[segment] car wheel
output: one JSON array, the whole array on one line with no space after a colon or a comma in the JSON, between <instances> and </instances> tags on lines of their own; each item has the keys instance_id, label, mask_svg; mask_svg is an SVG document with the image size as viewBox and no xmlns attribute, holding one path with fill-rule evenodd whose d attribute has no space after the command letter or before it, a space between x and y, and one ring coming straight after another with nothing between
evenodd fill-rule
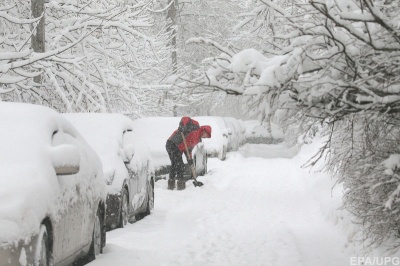
<instances>
[{"instance_id":1,"label":"car wheel","mask_svg":"<svg viewBox=\"0 0 400 266\"><path fill-rule=\"evenodd\" d=\"M41 225L37 245L37 253L35 254L34 263L35 266L49 266L50 264L50 255L51 253L49 247L49 241L47 231L47 229L45 225Z\"/></svg>"},{"instance_id":2,"label":"car wheel","mask_svg":"<svg viewBox=\"0 0 400 266\"><path fill-rule=\"evenodd\" d=\"M103 246L102 239L102 233L103 231L101 219L101 212L99 208L94 219L94 225L92 237L92 241L88 256L88 262L93 261L102 251Z\"/></svg>"},{"instance_id":3,"label":"car wheel","mask_svg":"<svg viewBox=\"0 0 400 266\"><path fill-rule=\"evenodd\" d=\"M126 226L128 222L129 203L129 198L127 189L125 187L122 192L121 199L121 207L120 211L119 228L122 228Z\"/></svg>"}]
</instances>

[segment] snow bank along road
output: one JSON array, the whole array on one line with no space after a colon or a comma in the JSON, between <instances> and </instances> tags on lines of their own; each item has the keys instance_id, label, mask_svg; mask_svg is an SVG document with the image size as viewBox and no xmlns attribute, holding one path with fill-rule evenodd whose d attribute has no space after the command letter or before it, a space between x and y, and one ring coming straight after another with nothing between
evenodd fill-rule
<instances>
[{"instance_id":1,"label":"snow bank along road","mask_svg":"<svg viewBox=\"0 0 400 266\"><path fill-rule=\"evenodd\" d=\"M155 208L152 214L144 219L126 227L109 232L107 236L107 245L103 254L89 265L199 265L262 265L281 266L298 265L311 266L350 265L350 254L345 235L329 215L331 203L331 181L325 176L300 167L311 154L303 148L298 154L282 145L247 145L237 152L230 153L225 161L209 158L209 173L204 177L198 178L206 185L197 189L188 181L186 191L168 191L166 180L161 180L156 183L155 193L156 197Z\"/></svg>"}]
</instances>

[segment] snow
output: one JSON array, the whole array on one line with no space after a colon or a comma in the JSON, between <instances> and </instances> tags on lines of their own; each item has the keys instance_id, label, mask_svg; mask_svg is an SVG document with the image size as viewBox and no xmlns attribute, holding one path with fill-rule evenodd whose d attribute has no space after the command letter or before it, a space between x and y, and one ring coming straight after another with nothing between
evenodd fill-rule
<instances>
[{"instance_id":1,"label":"snow","mask_svg":"<svg viewBox=\"0 0 400 266\"><path fill-rule=\"evenodd\" d=\"M27 265L27 261L25 248L22 248L20 257L19 262L21 266L25 266Z\"/></svg>"},{"instance_id":2,"label":"snow","mask_svg":"<svg viewBox=\"0 0 400 266\"><path fill-rule=\"evenodd\" d=\"M51 161L53 165L62 166L71 166L79 168L80 163L79 150L74 147L75 146L63 144L65 145L59 145L56 147L52 148L49 152Z\"/></svg>"},{"instance_id":3,"label":"snow","mask_svg":"<svg viewBox=\"0 0 400 266\"><path fill-rule=\"evenodd\" d=\"M385 168L385 173L389 175L393 175L393 170L398 169L400 168L400 154L393 154L389 156L389 158L383 161L382 164L386 169Z\"/></svg>"},{"instance_id":4,"label":"snow","mask_svg":"<svg viewBox=\"0 0 400 266\"><path fill-rule=\"evenodd\" d=\"M155 183L155 207L151 215L122 229L117 229L107 233L107 244L102 255L88 265L279 265L336 266L349 265L355 258L369 259L360 256L362 248L356 241L359 236L356 225L351 225L351 215L341 208L343 188L317 167L304 170L303 165L318 149L322 142L316 141L302 147L290 147L283 143L277 145L263 144L246 144L237 151L229 153L225 162L213 157L208 159L208 174L199 178L204 187L194 187L191 182L187 182L187 189L183 191L168 191L166 179ZM0 179L0 240L10 240L22 235L28 239L30 233L37 232L42 213L49 212L56 216L58 208L66 207L63 203L76 200L69 188L75 188L75 184L69 179L60 179L61 185L66 185L65 194L60 198L56 198L60 188L54 175L54 164L64 164L65 161L83 166L85 161L74 161L75 150L67 146L56 146L63 139L54 134L52 146L48 134L62 126L65 132L80 139L80 134L71 125L55 112L42 107L20 104L0 103L0 113L3 136L0 140L0 147L9 152L0 154L0 170L6 178ZM177 127L181 117L140 119L133 121L119 114L66 114L67 118L79 125L81 132L93 146L105 164L113 165L113 158L134 157L140 155L129 140L121 138L121 131L129 130L151 142L150 148L157 147L163 152L166 139ZM382 165L388 169L396 169L400 163L399 155L392 155ZM246 120L247 131L258 123ZM143 147L147 147L146 140L136 137ZM145 163L149 157L143 156L137 163ZM97 147L95 143L107 144L106 149ZM97 166L100 161L92 158L92 164ZM21 253L21 265L25 260L25 254ZM90 130L97 133L88 138ZM17 195L15 186L21 192ZM91 169L83 169L86 174ZM51 161L52 154L57 154ZM141 200L136 197L133 202Z\"/></svg>"},{"instance_id":5,"label":"snow","mask_svg":"<svg viewBox=\"0 0 400 266\"><path fill-rule=\"evenodd\" d=\"M271 133L270 135L267 130L265 125L262 125L261 121L255 120L245 120L244 123L246 129L245 133L245 137L247 138L256 137L265 137L263 138L271 137ZM276 124L275 123L271 123L272 136L276 138L283 138L283 132L281 128Z\"/></svg>"},{"instance_id":6,"label":"snow","mask_svg":"<svg viewBox=\"0 0 400 266\"><path fill-rule=\"evenodd\" d=\"M260 85L253 88L249 88L246 90L246 94L249 94L265 92L266 88L265 86L270 87L278 86L281 79L280 76L282 71L279 66L284 63L288 56L275 56L271 58L268 58L258 51L254 49L246 49L234 55L231 60L231 64L227 68L232 71L236 73L242 72L247 73L251 72L256 75L260 76L256 84Z\"/></svg>"},{"instance_id":7,"label":"snow","mask_svg":"<svg viewBox=\"0 0 400 266\"><path fill-rule=\"evenodd\" d=\"M141 137L148 140L149 153L150 153L152 157L155 170L157 170L166 165L170 165L170 160L165 148L166 142L173 132L178 128L181 117L147 117L145 118L140 118L133 121L133 126Z\"/></svg>"},{"instance_id":8,"label":"snow","mask_svg":"<svg viewBox=\"0 0 400 266\"><path fill-rule=\"evenodd\" d=\"M32 235L38 232L40 224L47 215L56 221L69 207L73 203L77 200L76 186L78 186L89 195L105 198L104 182L102 172L98 172L100 161L96 154L84 141L72 125L56 112L48 108L28 104L10 103L0 102L0 129L1 133L0 144L0 170L1 174L0 183L0 243L15 243L22 239L28 241ZM65 177L57 177L54 169L58 166L69 165L73 166L79 164L80 170L78 174ZM94 180L87 178L95 175L99 177Z\"/></svg>"},{"instance_id":9,"label":"snow","mask_svg":"<svg viewBox=\"0 0 400 266\"><path fill-rule=\"evenodd\" d=\"M124 120L124 116L108 114L103 116L103 114L78 114L71 113L63 115L76 127L91 146L94 149L101 159L107 184L114 184L110 189L114 188L115 192L119 192L122 186L122 183L124 179L128 177L128 173L120 155L120 150L122 147L122 131L133 128L129 123L129 119ZM116 181L118 180L122 180L121 182Z\"/></svg>"},{"instance_id":10,"label":"snow","mask_svg":"<svg viewBox=\"0 0 400 266\"><path fill-rule=\"evenodd\" d=\"M211 126L212 130L212 137L208 139L203 139L204 147L208 154L222 154L224 147L227 148L228 144L228 129L224 121L220 117L212 116L198 116L193 118L198 121L202 125L207 125Z\"/></svg>"},{"instance_id":11,"label":"snow","mask_svg":"<svg viewBox=\"0 0 400 266\"><path fill-rule=\"evenodd\" d=\"M134 120L133 125L135 132L147 141L148 150L153 162L154 168L156 171L170 164L170 160L167 152L165 147L167 139L171 136L174 131L178 129L179 123L182 117L148 117L144 118L141 118ZM192 152L193 155L198 151L196 146ZM201 126L205 124L200 123Z\"/></svg>"},{"instance_id":12,"label":"snow","mask_svg":"<svg viewBox=\"0 0 400 266\"><path fill-rule=\"evenodd\" d=\"M104 253L88 265L94 266L115 265L263 265L283 266L294 265L317 266L326 265L335 266L350 265L351 259L359 255L359 248L339 222L345 214L343 210L339 210L342 193L341 186L337 185L332 189L334 182L328 175L314 169L305 169L301 167L317 149L321 142L305 146L300 150L295 150L284 145L247 144L238 151L230 153L224 162L214 158L209 158L208 175L199 178L204 184L202 188L195 187L188 181L186 191L169 191L165 180L156 181L155 194L155 208L151 215L140 221L109 233Z\"/></svg>"},{"instance_id":13,"label":"snow","mask_svg":"<svg viewBox=\"0 0 400 266\"><path fill-rule=\"evenodd\" d=\"M130 162L128 165L132 171L136 172L146 166L151 159L147 149L147 144L145 140L141 138L139 134L134 132L133 120L120 114L90 113L69 113L64 115L79 131L90 145L96 152L99 156L101 160L107 184L108 193L120 193L124 180L130 177L124 161Z\"/></svg>"}]
</instances>

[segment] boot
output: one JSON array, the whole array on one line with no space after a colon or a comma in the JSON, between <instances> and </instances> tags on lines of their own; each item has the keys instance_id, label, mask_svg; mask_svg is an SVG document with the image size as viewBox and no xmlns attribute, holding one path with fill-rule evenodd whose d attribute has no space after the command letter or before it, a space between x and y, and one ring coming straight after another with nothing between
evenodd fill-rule
<instances>
[{"instance_id":1,"label":"boot","mask_svg":"<svg viewBox=\"0 0 400 266\"><path fill-rule=\"evenodd\" d=\"M182 180L178 180L177 183L177 190L184 190L186 188L185 183L186 182Z\"/></svg>"},{"instance_id":2,"label":"boot","mask_svg":"<svg viewBox=\"0 0 400 266\"><path fill-rule=\"evenodd\" d=\"M168 179L168 189L170 190L174 190L175 188L175 179Z\"/></svg>"}]
</instances>

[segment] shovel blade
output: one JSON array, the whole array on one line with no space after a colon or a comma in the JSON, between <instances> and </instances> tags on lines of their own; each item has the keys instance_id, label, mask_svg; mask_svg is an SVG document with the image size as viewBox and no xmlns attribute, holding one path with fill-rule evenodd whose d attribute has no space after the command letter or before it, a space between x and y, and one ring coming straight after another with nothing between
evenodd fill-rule
<instances>
[{"instance_id":1,"label":"shovel blade","mask_svg":"<svg viewBox=\"0 0 400 266\"><path fill-rule=\"evenodd\" d=\"M202 182L198 181L193 181L194 186L196 187L200 187L204 185Z\"/></svg>"}]
</instances>

